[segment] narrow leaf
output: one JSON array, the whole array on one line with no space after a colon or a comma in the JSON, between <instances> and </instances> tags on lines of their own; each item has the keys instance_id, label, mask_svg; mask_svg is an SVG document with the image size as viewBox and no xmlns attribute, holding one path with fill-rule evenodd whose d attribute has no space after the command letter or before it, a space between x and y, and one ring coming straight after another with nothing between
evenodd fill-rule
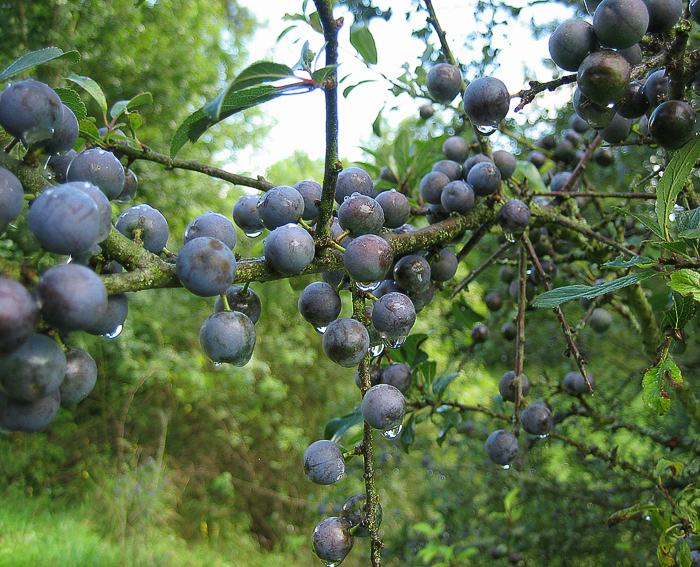
<instances>
[{"instance_id":1,"label":"narrow leaf","mask_svg":"<svg viewBox=\"0 0 700 567\"><path fill-rule=\"evenodd\" d=\"M291 68L285 65L267 61L259 61L252 64L241 72L217 97L205 105L204 110L213 121L219 121L222 110L222 107L226 98L230 93L242 90L252 86L293 76L293 72Z\"/></svg>"},{"instance_id":2,"label":"narrow leaf","mask_svg":"<svg viewBox=\"0 0 700 567\"><path fill-rule=\"evenodd\" d=\"M632 217L643 225L659 238L663 240L663 235L661 229L655 216L646 212L634 212L621 207L615 207L615 209L622 214Z\"/></svg>"},{"instance_id":3,"label":"narrow leaf","mask_svg":"<svg viewBox=\"0 0 700 567\"><path fill-rule=\"evenodd\" d=\"M657 218L664 240L670 241L669 228L670 221L669 216L673 209L678 195L688 180L690 174L700 156L700 136L688 143L674 154L658 184L656 206Z\"/></svg>"},{"instance_id":4,"label":"narrow leaf","mask_svg":"<svg viewBox=\"0 0 700 567\"><path fill-rule=\"evenodd\" d=\"M533 299L532 306L540 308L555 308L561 304L572 300L585 298L590 299L616 291L647 279L659 273L652 270L643 270L596 286L578 285L567 286L555 289L541 294Z\"/></svg>"},{"instance_id":5,"label":"narrow leaf","mask_svg":"<svg viewBox=\"0 0 700 567\"><path fill-rule=\"evenodd\" d=\"M312 78L316 83L321 84L334 72L338 65L329 65L331 66L326 66L316 70L312 74Z\"/></svg>"},{"instance_id":6,"label":"narrow leaf","mask_svg":"<svg viewBox=\"0 0 700 567\"><path fill-rule=\"evenodd\" d=\"M326 424L324 432L324 438L337 442L345 432L355 425L359 424L363 419L361 410L358 407L352 412L341 417L332 419Z\"/></svg>"},{"instance_id":7,"label":"narrow leaf","mask_svg":"<svg viewBox=\"0 0 700 567\"><path fill-rule=\"evenodd\" d=\"M24 71L31 69L35 67L61 58L69 60L71 62L76 62L80 60L80 55L77 51L73 50L66 52L59 48L55 47L48 47L27 53L21 56L0 72L0 81L4 81Z\"/></svg>"},{"instance_id":8,"label":"narrow leaf","mask_svg":"<svg viewBox=\"0 0 700 567\"><path fill-rule=\"evenodd\" d=\"M696 311L696 300L691 296L685 297L674 292L673 297L673 304L665 313L663 321L664 328L679 329L683 329L692 319L695 315Z\"/></svg>"},{"instance_id":9,"label":"narrow leaf","mask_svg":"<svg viewBox=\"0 0 700 567\"><path fill-rule=\"evenodd\" d=\"M359 82L355 84L347 86L343 91L343 98L347 98L352 91L363 84L364 84L372 82L376 82L372 79L367 79Z\"/></svg>"},{"instance_id":10,"label":"narrow leaf","mask_svg":"<svg viewBox=\"0 0 700 567\"><path fill-rule=\"evenodd\" d=\"M70 88L63 87L54 89L64 104L73 111L78 121L79 121L87 117L87 110L85 105L77 92Z\"/></svg>"},{"instance_id":11,"label":"narrow leaf","mask_svg":"<svg viewBox=\"0 0 700 567\"><path fill-rule=\"evenodd\" d=\"M642 256L633 257L628 260L624 260L624 257L621 255L616 258L603 264L602 267L609 268L628 268L636 266L645 267L655 264L654 260L650 258Z\"/></svg>"},{"instance_id":12,"label":"narrow leaf","mask_svg":"<svg viewBox=\"0 0 700 567\"><path fill-rule=\"evenodd\" d=\"M98 104L103 113L107 114L107 102L104 94L100 86L92 79L88 77L75 74L70 74L66 79L76 84L85 90Z\"/></svg>"},{"instance_id":13,"label":"narrow leaf","mask_svg":"<svg viewBox=\"0 0 700 567\"><path fill-rule=\"evenodd\" d=\"M282 89L278 89L270 85L259 85L230 93L223 101L219 120L213 120L203 108L198 110L187 118L178 128L171 141L170 154L173 158L188 141L195 143L206 130L220 121L232 115L273 99L283 94Z\"/></svg>"},{"instance_id":14,"label":"narrow leaf","mask_svg":"<svg viewBox=\"0 0 700 567\"><path fill-rule=\"evenodd\" d=\"M350 41L353 46L358 52L364 61L369 64L377 64L378 58L376 44L372 34L366 25L352 25L350 32Z\"/></svg>"}]
</instances>

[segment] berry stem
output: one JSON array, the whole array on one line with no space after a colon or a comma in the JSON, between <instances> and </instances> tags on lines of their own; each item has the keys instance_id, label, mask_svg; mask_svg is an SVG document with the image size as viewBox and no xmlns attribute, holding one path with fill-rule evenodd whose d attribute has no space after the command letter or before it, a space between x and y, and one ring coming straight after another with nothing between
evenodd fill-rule
<instances>
[{"instance_id":1,"label":"berry stem","mask_svg":"<svg viewBox=\"0 0 700 567\"><path fill-rule=\"evenodd\" d=\"M514 415L516 422L516 431L518 426L517 419L523 398L521 377L524 371L525 345L525 313L527 305L527 283L528 279L527 268L527 258L525 245L521 244L519 248L519 264L518 285L519 289L518 298L518 309L516 322L517 334L516 339L515 372L516 376L513 383L516 387L516 392L514 404Z\"/></svg>"},{"instance_id":2,"label":"berry stem","mask_svg":"<svg viewBox=\"0 0 700 567\"><path fill-rule=\"evenodd\" d=\"M221 293L220 296L225 311L231 311L231 309L226 293Z\"/></svg>"}]
</instances>

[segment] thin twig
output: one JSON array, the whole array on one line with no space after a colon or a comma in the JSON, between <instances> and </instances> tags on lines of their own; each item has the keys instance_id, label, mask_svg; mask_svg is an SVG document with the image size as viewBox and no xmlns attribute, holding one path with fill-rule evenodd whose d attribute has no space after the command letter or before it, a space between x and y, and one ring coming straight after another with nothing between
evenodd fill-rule
<instances>
[{"instance_id":1,"label":"thin twig","mask_svg":"<svg viewBox=\"0 0 700 567\"><path fill-rule=\"evenodd\" d=\"M484 223L475 230L472 234L470 238L460 251L457 253L457 257L459 261L460 261L466 257L489 231L491 227L491 223Z\"/></svg>"},{"instance_id":2,"label":"thin twig","mask_svg":"<svg viewBox=\"0 0 700 567\"><path fill-rule=\"evenodd\" d=\"M566 341L568 346L568 352L574 359L582 376L583 376L590 391L592 391L592 386L589 379L585 360L576 343L570 326L563 312L561 306L557 306L554 310L559 320ZM539 275L542 280L546 291L550 291L552 287L548 274L545 272L528 236L524 234L523 240L529 255Z\"/></svg>"},{"instance_id":3,"label":"thin twig","mask_svg":"<svg viewBox=\"0 0 700 567\"><path fill-rule=\"evenodd\" d=\"M527 269L527 257L525 247L522 243L519 248L518 299L518 309L516 323L517 334L516 339L515 368L515 389L514 412L513 414L516 430L518 426L518 415L523 396L522 389L522 377L524 373L525 343L525 314L527 306L527 282L528 278Z\"/></svg>"},{"instance_id":4,"label":"thin twig","mask_svg":"<svg viewBox=\"0 0 700 567\"><path fill-rule=\"evenodd\" d=\"M538 81L529 81L529 86L530 88L522 90L512 95L512 98L520 98L521 101L515 109L515 113L521 110L528 104L532 102L536 96L542 92L547 91L552 92L561 86L575 82L577 78L577 74L571 74L569 75L565 75L557 79L542 83Z\"/></svg>"},{"instance_id":5,"label":"thin twig","mask_svg":"<svg viewBox=\"0 0 700 567\"><path fill-rule=\"evenodd\" d=\"M589 191L585 192L567 191L560 191L556 192L551 192L537 193L536 196L551 197L581 197L599 199L611 198L618 199L629 199L654 200L657 198L655 194L640 192L601 192Z\"/></svg>"},{"instance_id":6,"label":"thin twig","mask_svg":"<svg viewBox=\"0 0 700 567\"><path fill-rule=\"evenodd\" d=\"M507 242L502 245L480 265L469 273L455 288L451 295L452 299L464 289L507 250L514 245L511 242Z\"/></svg>"},{"instance_id":7,"label":"thin twig","mask_svg":"<svg viewBox=\"0 0 700 567\"><path fill-rule=\"evenodd\" d=\"M219 168L193 160L176 159L143 146L139 149L128 146L126 143L114 142L112 146L115 152L120 155L125 156L133 160L140 160L158 163L169 169L177 169L193 171L234 184L253 188L265 191L273 187L273 184L261 177L256 178L252 178L237 174L228 172Z\"/></svg>"}]
</instances>

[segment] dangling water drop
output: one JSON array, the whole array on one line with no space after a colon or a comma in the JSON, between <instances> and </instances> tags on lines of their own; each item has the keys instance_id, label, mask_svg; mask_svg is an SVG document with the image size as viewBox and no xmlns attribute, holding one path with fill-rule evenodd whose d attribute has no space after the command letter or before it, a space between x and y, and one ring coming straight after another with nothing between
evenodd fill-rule
<instances>
[{"instance_id":1,"label":"dangling water drop","mask_svg":"<svg viewBox=\"0 0 700 567\"><path fill-rule=\"evenodd\" d=\"M325 332L327 328L327 326L316 326L315 329L319 334L323 335Z\"/></svg>"},{"instance_id":2,"label":"dangling water drop","mask_svg":"<svg viewBox=\"0 0 700 567\"><path fill-rule=\"evenodd\" d=\"M339 562L325 562L325 567L337 567L339 564Z\"/></svg>"},{"instance_id":3,"label":"dangling water drop","mask_svg":"<svg viewBox=\"0 0 700 567\"><path fill-rule=\"evenodd\" d=\"M385 339L385 343L388 347L393 349L398 348L399 348L405 343L407 336L393 338L389 339Z\"/></svg>"},{"instance_id":4,"label":"dangling water drop","mask_svg":"<svg viewBox=\"0 0 700 567\"><path fill-rule=\"evenodd\" d=\"M507 465L503 465L502 468L504 470L508 470L512 467L511 466L510 464L505 464Z\"/></svg>"},{"instance_id":5,"label":"dangling water drop","mask_svg":"<svg viewBox=\"0 0 700 567\"><path fill-rule=\"evenodd\" d=\"M244 234L249 238L255 238L261 235L263 231L263 229L258 229L256 230L248 231L244 231Z\"/></svg>"},{"instance_id":6,"label":"dangling water drop","mask_svg":"<svg viewBox=\"0 0 700 567\"><path fill-rule=\"evenodd\" d=\"M394 439L399 436L402 430L402 425L400 424L394 428L382 432L383 436L388 439Z\"/></svg>"},{"instance_id":7,"label":"dangling water drop","mask_svg":"<svg viewBox=\"0 0 700 567\"><path fill-rule=\"evenodd\" d=\"M378 288L382 281L377 281L375 282L356 282L357 288L361 291L367 292L371 292Z\"/></svg>"},{"instance_id":8,"label":"dangling water drop","mask_svg":"<svg viewBox=\"0 0 700 567\"><path fill-rule=\"evenodd\" d=\"M107 339L111 340L115 339L122 333L123 329L123 325L119 324L117 327L110 332L103 334L102 336Z\"/></svg>"},{"instance_id":9,"label":"dangling water drop","mask_svg":"<svg viewBox=\"0 0 700 567\"><path fill-rule=\"evenodd\" d=\"M376 358L378 357L384 352L385 346L382 342L378 344L373 346L371 346L369 351L372 358Z\"/></svg>"},{"instance_id":10,"label":"dangling water drop","mask_svg":"<svg viewBox=\"0 0 700 567\"><path fill-rule=\"evenodd\" d=\"M547 439L549 436L548 432L547 434L543 434L538 436L539 439Z\"/></svg>"},{"instance_id":11,"label":"dangling water drop","mask_svg":"<svg viewBox=\"0 0 700 567\"><path fill-rule=\"evenodd\" d=\"M494 133L497 129L497 125L489 124L485 125L476 125L475 127L477 131L483 135L488 136L489 136Z\"/></svg>"},{"instance_id":12,"label":"dangling water drop","mask_svg":"<svg viewBox=\"0 0 700 567\"><path fill-rule=\"evenodd\" d=\"M213 365L216 368L220 368L223 364L220 362L214 362Z\"/></svg>"},{"instance_id":13,"label":"dangling water drop","mask_svg":"<svg viewBox=\"0 0 700 567\"><path fill-rule=\"evenodd\" d=\"M509 232L505 232L504 230L504 236L508 242L513 243L515 243L516 239L514 234Z\"/></svg>"}]
</instances>

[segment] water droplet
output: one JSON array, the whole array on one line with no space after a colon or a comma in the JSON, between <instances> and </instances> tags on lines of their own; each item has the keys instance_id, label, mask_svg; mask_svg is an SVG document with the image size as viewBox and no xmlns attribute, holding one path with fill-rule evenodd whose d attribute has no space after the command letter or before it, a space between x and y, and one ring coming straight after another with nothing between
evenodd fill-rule
<instances>
[{"instance_id":1,"label":"water droplet","mask_svg":"<svg viewBox=\"0 0 700 567\"><path fill-rule=\"evenodd\" d=\"M255 238L261 235L263 231L263 229L256 229L258 230L254 230L244 231L244 234L249 238Z\"/></svg>"},{"instance_id":2,"label":"water droplet","mask_svg":"<svg viewBox=\"0 0 700 567\"><path fill-rule=\"evenodd\" d=\"M502 468L504 470L508 470L512 467L511 466L510 464L505 464L507 465L503 465Z\"/></svg>"},{"instance_id":3,"label":"water droplet","mask_svg":"<svg viewBox=\"0 0 700 567\"><path fill-rule=\"evenodd\" d=\"M72 257L72 256L69 255L67 260L66 263L67 264L69 264L73 262L74 261Z\"/></svg>"},{"instance_id":4,"label":"water droplet","mask_svg":"<svg viewBox=\"0 0 700 567\"><path fill-rule=\"evenodd\" d=\"M647 515L644 516L645 521L651 521L651 516Z\"/></svg>"},{"instance_id":5,"label":"water droplet","mask_svg":"<svg viewBox=\"0 0 700 567\"><path fill-rule=\"evenodd\" d=\"M513 243L516 241L515 236L513 233L507 232L504 231L504 236L508 242Z\"/></svg>"},{"instance_id":6,"label":"water droplet","mask_svg":"<svg viewBox=\"0 0 700 567\"><path fill-rule=\"evenodd\" d=\"M220 368L223 364L220 362L214 362L213 365L216 368Z\"/></svg>"},{"instance_id":7,"label":"water droplet","mask_svg":"<svg viewBox=\"0 0 700 567\"><path fill-rule=\"evenodd\" d=\"M394 349L396 348L400 348L405 342L407 337L404 336L402 337L387 339L385 339L385 344L390 348Z\"/></svg>"},{"instance_id":8,"label":"water droplet","mask_svg":"<svg viewBox=\"0 0 700 567\"><path fill-rule=\"evenodd\" d=\"M371 292L378 288L382 281L377 281L375 282L356 282L357 288L361 291L367 292Z\"/></svg>"},{"instance_id":9,"label":"water droplet","mask_svg":"<svg viewBox=\"0 0 700 567\"><path fill-rule=\"evenodd\" d=\"M400 423L397 427L387 430L383 432L382 433L383 436L388 439L394 439L399 436L402 430L402 426Z\"/></svg>"},{"instance_id":10,"label":"water droplet","mask_svg":"<svg viewBox=\"0 0 700 567\"><path fill-rule=\"evenodd\" d=\"M339 562L325 562L325 567L337 567L339 564Z\"/></svg>"},{"instance_id":11,"label":"water droplet","mask_svg":"<svg viewBox=\"0 0 700 567\"><path fill-rule=\"evenodd\" d=\"M547 439L549 436L549 434L543 434L538 436L539 439Z\"/></svg>"},{"instance_id":12,"label":"water droplet","mask_svg":"<svg viewBox=\"0 0 700 567\"><path fill-rule=\"evenodd\" d=\"M123 325L120 324L114 329L110 332L106 333L102 335L104 338L112 340L115 339L122 333L123 329Z\"/></svg>"},{"instance_id":13,"label":"water droplet","mask_svg":"<svg viewBox=\"0 0 700 567\"><path fill-rule=\"evenodd\" d=\"M315 329L319 334L323 335L325 332L327 328L327 326L319 326L315 327Z\"/></svg>"},{"instance_id":14,"label":"water droplet","mask_svg":"<svg viewBox=\"0 0 700 567\"><path fill-rule=\"evenodd\" d=\"M373 346L371 346L369 351L372 358L376 358L378 357L384 352L385 346L382 342L378 344Z\"/></svg>"},{"instance_id":15,"label":"water droplet","mask_svg":"<svg viewBox=\"0 0 700 567\"><path fill-rule=\"evenodd\" d=\"M497 129L497 124L486 124L484 125L475 125L475 129L481 134L487 136L489 136L494 133Z\"/></svg>"}]
</instances>

